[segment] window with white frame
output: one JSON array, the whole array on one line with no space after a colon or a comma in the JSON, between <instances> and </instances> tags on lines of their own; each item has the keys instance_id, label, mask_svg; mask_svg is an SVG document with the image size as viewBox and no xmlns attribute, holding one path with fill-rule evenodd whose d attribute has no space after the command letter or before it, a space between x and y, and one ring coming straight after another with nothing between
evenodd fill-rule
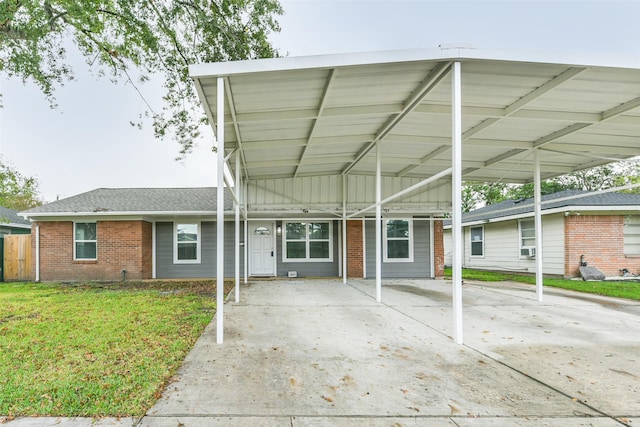
<instances>
[{"instance_id":1,"label":"window with white frame","mask_svg":"<svg viewBox=\"0 0 640 427\"><path fill-rule=\"evenodd\" d=\"M188 223L175 223L174 228L174 263L199 263L201 256L201 235L200 231L201 225L199 222L192 222Z\"/></svg>"},{"instance_id":2,"label":"window with white frame","mask_svg":"<svg viewBox=\"0 0 640 427\"><path fill-rule=\"evenodd\" d=\"M533 219L528 219L519 221L520 235L520 256L534 256L535 254L536 241L535 236L535 223Z\"/></svg>"},{"instance_id":3,"label":"window with white frame","mask_svg":"<svg viewBox=\"0 0 640 427\"><path fill-rule=\"evenodd\" d=\"M332 247L332 229L331 222L284 222L283 244L284 248L283 253L283 261L316 262L328 262L333 260Z\"/></svg>"},{"instance_id":4,"label":"window with white frame","mask_svg":"<svg viewBox=\"0 0 640 427\"><path fill-rule=\"evenodd\" d=\"M384 250L383 258L385 262L413 262L413 248L412 221L407 219L390 219L385 221L385 224L383 236L384 240L383 245Z\"/></svg>"},{"instance_id":5,"label":"window with white frame","mask_svg":"<svg viewBox=\"0 0 640 427\"><path fill-rule=\"evenodd\" d=\"M640 255L640 215L628 215L624 217L624 230L623 234L624 238L624 255Z\"/></svg>"},{"instance_id":6,"label":"window with white frame","mask_svg":"<svg viewBox=\"0 0 640 427\"><path fill-rule=\"evenodd\" d=\"M470 227L470 236L471 256L480 256L478 257L484 256L484 233L482 225L477 227Z\"/></svg>"},{"instance_id":7,"label":"window with white frame","mask_svg":"<svg viewBox=\"0 0 640 427\"><path fill-rule=\"evenodd\" d=\"M94 222L76 222L74 225L74 260L97 260L97 224Z\"/></svg>"}]
</instances>

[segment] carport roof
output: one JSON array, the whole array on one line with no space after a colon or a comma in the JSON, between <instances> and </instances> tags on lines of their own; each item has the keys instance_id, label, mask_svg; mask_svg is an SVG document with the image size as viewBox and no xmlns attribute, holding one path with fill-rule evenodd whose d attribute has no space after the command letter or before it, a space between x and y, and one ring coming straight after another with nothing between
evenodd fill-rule
<instances>
[{"instance_id":1,"label":"carport roof","mask_svg":"<svg viewBox=\"0 0 640 427\"><path fill-rule=\"evenodd\" d=\"M640 155L640 58L580 57L575 55L459 49L413 50L266 59L192 65L190 72L211 123L216 123L217 77L225 77L225 153L240 156L243 175L251 180L336 175L372 175L375 170L375 143L381 142L383 176L428 178L451 167L451 63L460 61L462 73L463 181L531 182L533 175L534 149L538 148L542 179ZM228 164L234 171L235 161Z\"/></svg>"}]
</instances>

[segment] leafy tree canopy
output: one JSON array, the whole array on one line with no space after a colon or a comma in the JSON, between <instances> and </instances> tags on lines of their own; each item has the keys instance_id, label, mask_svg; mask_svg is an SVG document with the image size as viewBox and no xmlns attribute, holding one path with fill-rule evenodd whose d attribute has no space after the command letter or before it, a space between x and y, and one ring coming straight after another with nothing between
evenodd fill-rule
<instances>
[{"instance_id":1,"label":"leafy tree canopy","mask_svg":"<svg viewBox=\"0 0 640 427\"><path fill-rule=\"evenodd\" d=\"M543 195L570 189L577 189L589 191L595 191L619 187L627 185L640 183L640 163L630 160L610 164L587 169L555 178L541 181L541 191ZM463 211L467 212L481 206L488 205L511 199L530 198L534 197L534 183L519 185L500 183L489 183L465 182L463 189L462 197L463 205ZM637 187L626 192L640 193L640 188Z\"/></svg>"},{"instance_id":2,"label":"leafy tree canopy","mask_svg":"<svg viewBox=\"0 0 640 427\"><path fill-rule=\"evenodd\" d=\"M37 179L33 177L24 177L10 165L7 164L0 160L0 205L9 209L20 211L41 205L39 190L39 183Z\"/></svg>"},{"instance_id":3,"label":"leafy tree canopy","mask_svg":"<svg viewBox=\"0 0 640 427\"><path fill-rule=\"evenodd\" d=\"M114 82L123 81L137 85L147 80L153 75L160 75L164 81L163 111L148 111L140 119L152 115L155 137L173 136L181 145L182 155L190 152L194 139L199 136L199 128L206 120L187 70L189 64L278 56L268 39L269 34L281 30L275 18L283 12L278 0L0 0L0 72L36 83L53 107L56 87L73 78L73 71L66 59L67 49L74 45L84 57L89 67L102 76L109 76Z\"/></svg>"}]
</instances>

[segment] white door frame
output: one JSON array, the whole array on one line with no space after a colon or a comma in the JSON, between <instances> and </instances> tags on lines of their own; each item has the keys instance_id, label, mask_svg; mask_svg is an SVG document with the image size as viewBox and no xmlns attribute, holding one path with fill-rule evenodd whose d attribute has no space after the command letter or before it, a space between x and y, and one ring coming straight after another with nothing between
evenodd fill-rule
<instances>
[{"instance_id":1,"label":"white door frame","mask_svg":"<svg viewBox=\"0 0 640 427\"><path fill-rule=\"evenodd\" d=\"M277 276L277 260L276 231L276 225L275 221L248 220L249 242L250 242L249 249L249 272L250 276ZM253 260L254 256L253 247L254 228L259 225L263 224L269 227L271 231L273 257L272 255L272 266L271 273L255 273L253 270Z\"/></svg>"}]
</instances>

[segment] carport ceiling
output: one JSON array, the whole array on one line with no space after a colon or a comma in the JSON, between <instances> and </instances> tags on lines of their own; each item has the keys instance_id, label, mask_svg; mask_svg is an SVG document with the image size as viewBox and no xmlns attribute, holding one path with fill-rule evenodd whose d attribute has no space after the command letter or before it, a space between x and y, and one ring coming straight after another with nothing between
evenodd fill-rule
<instances>
[{"instance_id":1,"label":"carport ceiling","mask_svg":"<svg viewBox=\"0 0 640 427\"><path fill-rule=\"evenodd\" d=\"M451 63L461 61L462 86L463 181L531 182L533 175L534 149L539 148L542 179L640 155L640 60L582 58L537 53L533 55L463 49L445 50L437 49L283 58L192 65L190 71L210 120L216 123L217 77L225 77L225 152L240 156L244 175L250 179L280 178L346 174L369 175L375 173L375 142L381 142L383 176L426 178L451 167Z\"/></svg>"}]
</instances>

